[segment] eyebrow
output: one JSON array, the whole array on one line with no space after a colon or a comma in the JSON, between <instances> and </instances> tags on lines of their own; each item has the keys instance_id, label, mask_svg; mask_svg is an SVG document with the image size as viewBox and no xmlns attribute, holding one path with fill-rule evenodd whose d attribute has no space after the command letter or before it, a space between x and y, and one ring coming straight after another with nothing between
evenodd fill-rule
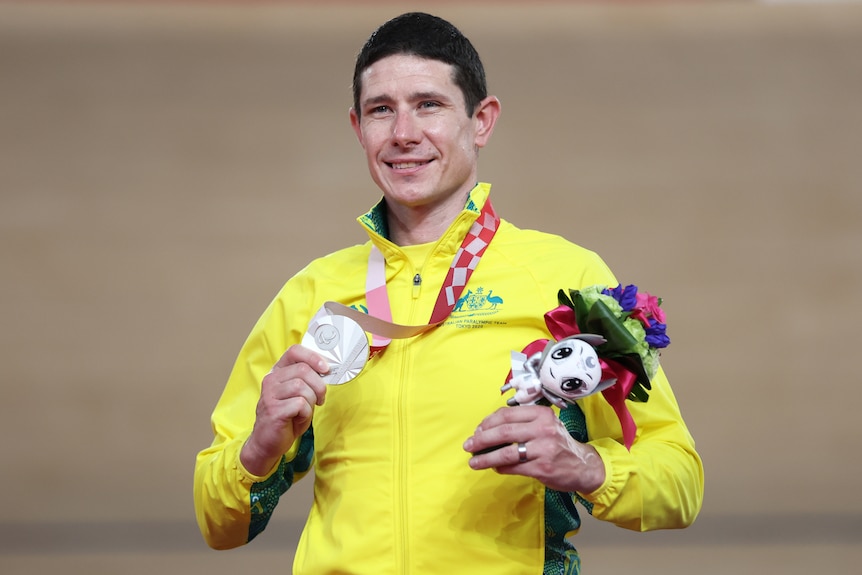
<instances>
[{"instance_id":1,"label":"eyebrow","mask_svg":"<svg viewBox=\"0 0 862 575\"><path fill-rule=\"evenodd\" d=\"M449 101L448 97L439 92L431 91L426 91L424 92L415 92L408 97L409 101L414 101L437 100L447 102ZM395 99L390 95L385 93L377 96L370 97L363 101L363 106L368 107L390 102Z\"/></svg>"},{"instance_id":2,"label":"eyebrow","mask_svg":"<svg viewBox=\"0 0 862 575\"><path fill-rule=\"evenodd\" d=\"M448 101L448 98L444 94L437 92L429 91L427 92L419 92L412 95L411 100L439 100Z\"/></svg>"},{"instance_id":3,"label":"eyebrow","mask_svg":"<svg viewBox=\"0 0 862 575\"><path fill-rule=\"evenodd\" d=\"M362 102L363 106L367 106L376 105L387 102L391 101L391 97L385 94L369 98L368 98Z\"/></svg>"}]
</instances>

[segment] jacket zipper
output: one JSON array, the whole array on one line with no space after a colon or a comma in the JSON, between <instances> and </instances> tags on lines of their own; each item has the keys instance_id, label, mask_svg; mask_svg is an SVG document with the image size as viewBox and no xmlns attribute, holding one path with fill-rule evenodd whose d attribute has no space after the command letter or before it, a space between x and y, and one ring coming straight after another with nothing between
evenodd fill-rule
<instances>
[{"instance_id":1,"label":"jacket zipper","mask_svg":"<svg viewBox=\"0 0 862 575\"><path fill-rule=\"evenodd\" d=\"M416 273L413 279L413 298L417 300L420 294L421 283L422 279L420 273Z\"/></svg>"},{"instance_id":2,"label":"jacket zipper","mask_svg":"<svg viewBox=\"0 0 862 575\"><path fill-rule=\"evenodd\" d=\"M401 376L397 398L398 424L397 434L398 438L397 467L396 483L399 494L398 498L399 506L398 520L400 547L396 556L400 565L400 573L406 574L410 572L410 559L407 552L411 535L409 531L409 522L410 480L408 458L408 447L409 437L406 429L408 425L404 405L408 402L405 396L410 393L406 383L410 381L410 372L412 368L412 358L409 352L409 345L399 349L402 355L402 363ZM419 298L422 280L421 274L417 272L413 278L413 302L410 307L409 322L414 324L415 306L415 301Z\"/></svg>"}]
</instances>

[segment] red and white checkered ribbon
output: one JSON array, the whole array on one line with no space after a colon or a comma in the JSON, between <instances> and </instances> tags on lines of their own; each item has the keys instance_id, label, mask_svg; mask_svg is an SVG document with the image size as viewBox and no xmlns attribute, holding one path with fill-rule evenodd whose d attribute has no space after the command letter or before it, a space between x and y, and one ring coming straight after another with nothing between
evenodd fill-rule
<instances>
[{"instance_id":1,"label":"red and white checkered ribbon","mask_svg":"<svg viewBox=\"0 0 862 575\"><path fill-rule=\"evenodd\" d=\"M436 324L445 320L450 314L473 272L496 232L500 221L493 209L490 200L486 200L481 213L471 227L464 240L456 253L437 299L429 324Z\"/></svg>"}]
</instances>

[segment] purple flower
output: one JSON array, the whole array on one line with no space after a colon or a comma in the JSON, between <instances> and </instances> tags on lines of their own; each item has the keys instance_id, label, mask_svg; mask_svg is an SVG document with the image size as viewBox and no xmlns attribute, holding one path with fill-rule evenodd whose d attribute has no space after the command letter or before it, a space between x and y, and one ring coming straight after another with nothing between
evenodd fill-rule
<instances>
[{"instance_id":1,"label":"purple flower","mask_svg":"<svg viewBox=\"0 0 862 575\"><path fill-rule=\"evenodd\" d=\"M670 340L666 333L666 324L662 323L651 317L649 321L650 326L645 329L646 335L645 340L649 346L660 349L666 347L670 344Z\"/></svg>"},{"instance_id":2,"label":"purple flower","mask_svg":"<svg viewBox=\"0 0 862 575\"><path fill-rule=\"evenodd\" d=\"M603 290L603 294L611 296L617 301L618 301L623 310L628 312L634 309L637 304L637 286L633 284L628 285L624 287L620 283L617 287Z\"/></svg>"}]
</instances>

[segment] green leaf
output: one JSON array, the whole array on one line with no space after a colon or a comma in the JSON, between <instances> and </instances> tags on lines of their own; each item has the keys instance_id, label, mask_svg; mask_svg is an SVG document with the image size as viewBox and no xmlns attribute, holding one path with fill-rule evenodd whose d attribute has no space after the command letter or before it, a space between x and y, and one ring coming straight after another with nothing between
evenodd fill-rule
<instances>
[{"instance_id":1,"label":"green leaf","mask_svg":"<svg viewBox=\"0 0 862 575\"><path fill-rule=\"evenodd\" d=\"M572 302L566 294L564 290L560 289L558 292L558 301L560 305L565 305L573 309L575 308Z\"/></svg>"},{"instance_id":2,"label":"green leaf","mask_svg":"<svg viewBox=\"0 0 862 575\"><path fill-rule=\"evenodd\" d=\"M597 300L587 314L584 327L586 332L600 334L608 341L599 348L606 353L632 353L636 348L638 341L624 326L622 322L602 301Z\"/></svg>"},{"instance_id":3,"label":"green leaf","mask_svg":"<svg viewBox=\"0 0 862 575\"><path fill-rule=\"evenodd\" d=\"M586 323L589 313L589 306L580 292L576 290L570 290L572 306L575 312L576 321L581 332L584 333L597 333L595 332L590 332L586 327Z\"/></svg>"},{"instance_id":4,"label":"green leaf","mask_svg":"<svg viewBox=\"0 0 862 575\"><path fill-rule=\"evenodd\" d=\"M639 402L647 402L649 398L648 392L644 385L639 381L632 387L627 398L632 401Z\"/></svg>"}]
</instances>

